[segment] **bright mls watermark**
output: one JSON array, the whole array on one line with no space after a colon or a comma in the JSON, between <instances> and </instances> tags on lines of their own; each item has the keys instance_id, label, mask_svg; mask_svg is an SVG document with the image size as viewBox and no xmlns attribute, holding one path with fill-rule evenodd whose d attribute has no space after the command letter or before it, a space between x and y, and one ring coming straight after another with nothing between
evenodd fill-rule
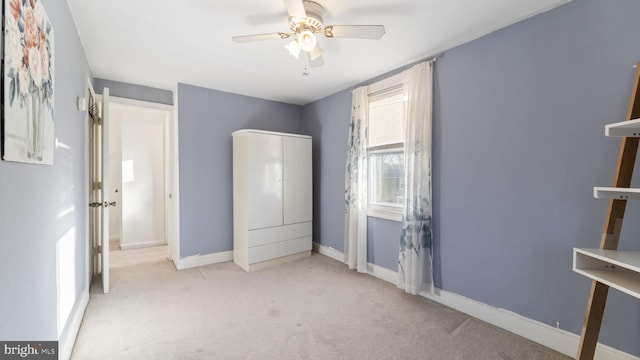
<instances>
[{"instance_id":1,"label":"bright mls watermark","mask_svg":"<svg viewBox=\"0 0 640 360\"><path fill-rule=\"evenodd\" d=\"M58 341L10 341L6 342L0 341L0 360L11 359L37 359L58 360Z\"/></svg>"}]
</instances>

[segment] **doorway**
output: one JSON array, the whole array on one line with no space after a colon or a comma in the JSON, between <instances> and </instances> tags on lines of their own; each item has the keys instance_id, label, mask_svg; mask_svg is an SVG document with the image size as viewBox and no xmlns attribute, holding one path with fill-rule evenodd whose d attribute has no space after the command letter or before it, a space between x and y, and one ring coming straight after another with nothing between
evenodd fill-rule
<instances>
[{"instance_id":1,"label":"doorway","mask_svg":"<svg viewBox=\"0 0 640 360\"><path fill-rule=\"evenodd\" d=\"M110 143L111 113L112 105L118 113L118 106L133 109L152 109L161 112L164 116L161 126L155 128L155 133L162 133L156 141L162 144L161 149L151 150L162 154L156 161L162 162L161 169L155 176L160 178L161 198L157 203L163 203L159 211L162 221L155 220L160 230L145 231L155 238L159 232L159 240L154 240L158 245L163 242L165 256L171 260L179 258L179 240L176 236L179 216L177 175L178 171L177 154L177 122L173 106L109 96L109 89L104 87L102 95L96 95L93 90L90 79L86 79L87 116L89 123L87 130L87 154L86 158L87 170L85 176L87 183L90 210L87 214L87 237L89 244L87 264L89 280L100 279L102 292L109 293L110 246L112 238L109 234L111 220L121 225L126 224L121 215L110 217L111 208L126 208L128 202L122 191L122 180L118 179L115 186L111 186L109 165L112 152L109 148ZM145 161L136 160L135 156L130 159L134 176L140 179L140 170L135 165L145 165ZM140 247L152 245L154 241L138 241ZM110 199L117 188L118 190L118 199ZM119 177L122 177L122 169L119 165ZM120 249L118 240L116 249ZM132 231L132 238L137 238ZM119 155L121 163L123 155ZM93 277L101 273L101 277Z\"/></svg>"},{"instance_id":2,"label":"doorway","mask_svg":"<svg viewBox=\"0 0 640 360\"><path fill-rule=\"evenodd\" d=\"M171 115L171 110L158 105L111 97L109 106L111 123L109 129L109 170L110 181L109 196L117 205L109 207L110 216L109 231L112 248L125 250L167 245L167 227L168 199L164 194L168 194L168 134Z\"/></svg>"}]
</instances>

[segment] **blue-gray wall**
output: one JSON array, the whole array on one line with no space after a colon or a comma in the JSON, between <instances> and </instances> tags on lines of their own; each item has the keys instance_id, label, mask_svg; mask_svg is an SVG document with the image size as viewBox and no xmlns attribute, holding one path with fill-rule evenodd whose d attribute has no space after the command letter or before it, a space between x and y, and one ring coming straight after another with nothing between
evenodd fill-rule
<instances>
[{"instance_id":1,"label":"blue-gray wall","mask_svg":"<svg viewBox=\"0 0 640 360\"><path fill-rule=\"evenodd\" d=\"M90 74L90 69L67 4L56 0L41 0L55 31L55 137L61 146L56 146L53 166L35 165L0 161L0 257L0 333L0 340L57 340L57 319L56 258L57 246L63 238L70 242L70 250L74 252L73 261L63 265L73 267L74 278L63 281L75 283L75 300L79 298L88 285L86 259L88 252L85 231L85 219L87 204L85 177L85 114L76 110L76 97L84 95L85 76Z\"/></svg>"},{"instance_id":2,"label":"blue-gray wall","mask_svg":"<svg viewBox=\"0 0 640 360\"><path fill-rule=\"evenodd\" d=\"M592 186L611 186L620 140L604 137L603 130L605 123L625 120L635 71L632 66L640 60L635 21L640 15L640 2L632 0L603 1L595 0L575 0L569 4L448 52L437 62L436 151L434 187L436 216L434 220L439 248L439 272L443 288L492 305L509 309L525 316L578 333L581 328L590 282L571 271L571 247L598 247L608 202L592 198ZM601 341L632 354L640 354L640 301L612 291L605 317ZM621 242L622 247L639 248L640 213L630 206Z\"/></svg>"},{"instance_id":3,"label":"blue-gray wall","mask_svg":"<svg viewBox=\"0 0 640 360\"><path fill-rule=\"evenodd\" d=\"M571 271L572 247L598 247L608 202L592 198L592 186L611 186L620 139L604 138L604 124L625 119L635 70L631 67L640 60L636 25L640 10L640 2L633 0L575 0L568 4L446 52L435 64L435 79L433 179L436 283L443 289L555 326L579 334L581 327L591 282ZM303 107L304 126L316 140L316 184L316 234L315 241L342 250L344 165L349 114L350 93L345 91ZM640 356L640 301L611 290L600 341L626 352ZM388 247L390 254L380 254L380 241L397 242L398 223L370 219L369 228L375 264L387 267L397 255L396 245ZM640 203L629 203L620 248L640 250Z\"/></svg>"},{"instance_id":4,"label":"blue-gray wall","mask_svg":"<svg viewBox=\"0 0 640 360\"><path fill-rule=\"evenodd\" d=\"M108 87L110 96L114 96L119 97L137 100L164 104L173 105L173 95L171 91L151 87L132 84L109 80L94 77L93 82L94 89L98 94L102 94L103 88Z\"/></svg>"},{"instance_id":5,"label":"blue-gray wall","mask_svg":"<svg viewBox=\"0 0 640 360\"><path fill-rule=\"evenodd\" d=\"M344 252L344 216L345 166L349 120L351 105L351 91L344 91L303 107L302 115L304 128L312 137L314 192L314 232L313 241Z\"/></svg>"},{"instance_id":6,"label":"blue-gray wall","mask_svg":"<svg viewBox=\"0 0 640 360\"><path fill-rule=\"evenodd\" d=\"M178 84L179 152L180 220L180 257L202 255L233 250L232 183L232 131L247 128L281 132L301 133L301 107L182 84Z\"/></svg>"}]
</instances>

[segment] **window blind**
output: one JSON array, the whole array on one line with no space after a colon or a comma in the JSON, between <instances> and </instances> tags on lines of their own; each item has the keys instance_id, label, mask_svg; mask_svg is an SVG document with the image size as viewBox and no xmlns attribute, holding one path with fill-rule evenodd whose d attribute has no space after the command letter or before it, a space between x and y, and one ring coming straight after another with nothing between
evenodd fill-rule
<instances>
[{"instance_id":1,"label":"window blind","mask_svg":"<svg viewBox=\"0 0 640 360\"><path fill-rule=\"evenodd\" d=\"M381 80L368 86L369 106L369 118L368 147L373 150L395 146L401 146L404 141L404 118L405 106L403 97L402 82L402 72Z\"/></svg>"},{"instance_id":2,"label":"window blind","mask_svg":"<svg viewBox=\"0 0 640 360\"><path fill-rule=\"evenodd\" d=\"M380 93L369 98L369 142L368 146L370 149L387 147L390 145L403 145L405 134L404 124L405 102L403 96L402 88L395 87L393 90Z\"/></svg>"}]
</instances>

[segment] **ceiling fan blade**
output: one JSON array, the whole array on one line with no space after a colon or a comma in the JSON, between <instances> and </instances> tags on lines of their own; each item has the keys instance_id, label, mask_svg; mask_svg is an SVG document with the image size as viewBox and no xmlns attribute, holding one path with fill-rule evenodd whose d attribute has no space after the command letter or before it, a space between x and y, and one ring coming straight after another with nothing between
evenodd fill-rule
<instances>
[{"instance_id":1,"label":"ceiling fan blade","mask_svg":"<svg viewBox=\"0 0 640 360\"><path fill-rule=\"evenodd\" d=\"M302 0L284 0L285 6L289 15L289 16L297 18L305 18L306 16L306 12Z\"/></svg>"},{"instance_id":2,"label":"ceiling fan blade","mask_svg":"<svg viewBox=\"0 0 640 360\"><path fill-rule=\"evenodd\" d=\"M258 34L252 35L238 36L232 37L232 41L239 43L244 43L249 42L266 40L275 39L287 39L290 35L286 33L268 33L266 34Z\"/></svg>"},{"instance_id":3,"label":"ceiling fan blade","mask_svg":"<svg viewBox=\"0 0 640 360\"><path fill-rule=\"evenodd\" d=\"M369 39L381 39L385 33L385 29L383 25L329 25L324 28L324 36L331 38L333 37L338 38L346 38Z\"/></svg>"}]
</instances>

